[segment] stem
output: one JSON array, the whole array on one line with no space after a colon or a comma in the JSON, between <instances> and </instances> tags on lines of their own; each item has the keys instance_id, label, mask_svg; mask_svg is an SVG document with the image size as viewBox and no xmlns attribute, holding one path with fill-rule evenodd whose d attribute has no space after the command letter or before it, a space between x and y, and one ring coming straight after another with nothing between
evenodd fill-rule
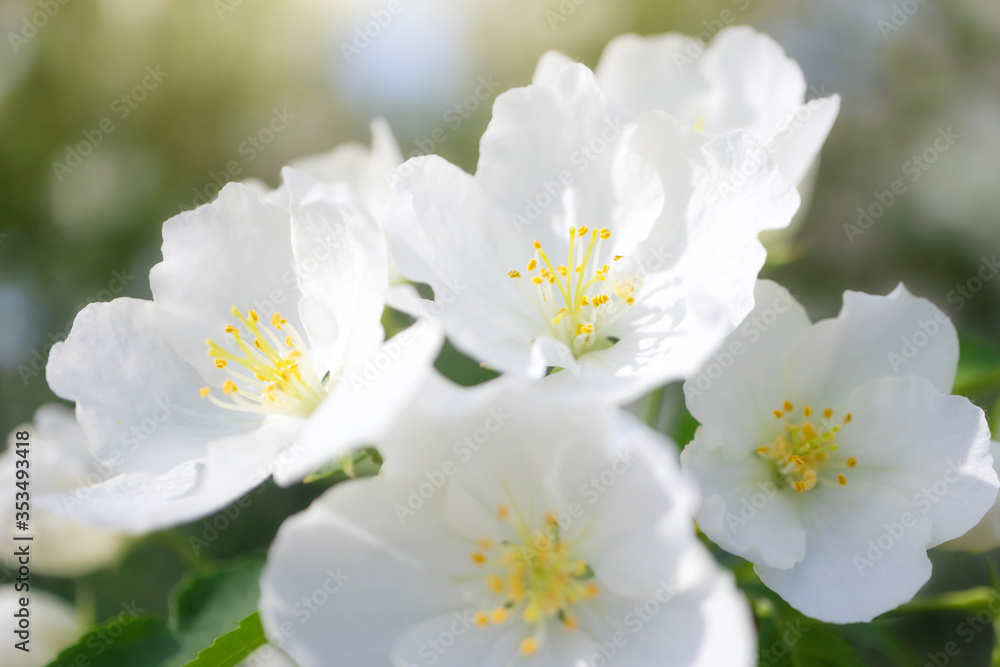
<instances>
[{"instance_id":1,"label":"stem","mask_svg":"<svg viewBox=\"0 0 1000 667\"><path fill-rule=\"evenodd\" d=\"M963 611L973 611L983 608L996 596L996 592L989 586L981 586L963 591L945 593L926 597L903 605L881 616L880 618L893 618L915 613L930 612L946 610Z\"/></svg>"},{"instance_id":2,"label":"stem","mask_svg":"<svg viewBox=\"0 0 1000 667\"><path fill-rule=\"evenodd\" d=\"M160 541L173 552L183 561L191 567L196 568L204 566L211 562L211 559L205 557L194 553L189 544L177 533L172 530L169 530L159 533Z\"/></svg>"},{"instance_id":3,"label":"stem","mask_svg":"<svg viewBox=\"0 0 1000 667\"><path fill-rule=\"evenodd\" d=\"M77 579L74 586L74 591L75 613L82 626L88 627L94 623L96 618L96 595L93 586L88 582Z\"/></svg>"}]
</instances>

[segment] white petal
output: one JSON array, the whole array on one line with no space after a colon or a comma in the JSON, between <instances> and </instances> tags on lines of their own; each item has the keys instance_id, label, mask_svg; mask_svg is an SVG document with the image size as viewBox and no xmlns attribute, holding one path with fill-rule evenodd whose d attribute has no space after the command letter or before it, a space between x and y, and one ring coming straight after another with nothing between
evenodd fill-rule
<instances>
[{"instance_id":1,"label":"white petal","mask_svg":"<svg viewBox=\"0 0 1000 667\"><path fill-rule=\"evenodd\" d=\"M529 349L534 338L544 333L545 327L530 301L507 275L514 267L522 268L533 251L529 240L522 239L506 215L471 176L435 156L411 159L398 170L398 193L385 220L392 244L392 252L401 271L412 281L428 283L436 294L434 307L416 314L439 321L459 349L497 368L526 373L531 364Z\"/></svg>"},{"instance_id":2,"label":"white petal","mask_svg":"<svg viewBox=\"0 0 1000 667\"><path fill-rule=\"evenodd\" d=\"M663 110L690 126L695 124L699 115L704 113L700 103L709 88L696 67L691 64L690 52L698 53L702 48L695 39L674 33L645 37L629 34L616 37L606 46L596 70L598 80L610 99L637 111Z\"/></svg>"},{"instance_id":3,"label":"white petal","mask_svg":"<svg viewBox=\"0 0 1000 667\"><path fill-rule=\"evenodd\" d=\"M470 388L461 387L432 370L419 391L400 414L396 427L388 430L377 442L385 460L380 474L392 477L418 477L441 468L442 462L453 459L465 461L471 458L476 450L462 436L485 442L491 434L503 428L512 415L498 392L499 385L508 380L487 382Z\"/></svg>"},{"instance_id":4,"label":"white petal","mask_svg":"<svg viewBox=\"0 0 1000 667\"><path fill-rule=\"evenodd\" d=\"M755 307L739 328L730 335L706 365L686 382L684 388L687 407L698 421L725 436L722 440L737 451L754 451L761 443L753 440L758 436L769 432L774 419L771 411L781 408L785 400L789 400L787 375L794 370L785 368L785 358L811 326L807 313L797 301L781 286L770 281L759 280L754 291Z\"/></svg>"},{"instance_id":5,"label":"white petal","mask_svg":"<svg viewBox=\"0 0 1000 667\"><path fill-rule=\"evenodd\" d=\"M534 72L532 80L533 84L545 86L551 86L557 84L559 72L567 66L575 62L572 58L558 51L550 50L542 55Z\"/></svg>"},{"instance_id":6,"label":"white petal","mask_svg":"<svg viewBox=\"0 0 1000 667\"><path fill-rule=\"evenodd\" d=\"M801 514L807 533L806 555L803 561L790 570L777 570L759 564L754 567L761 580L802 613L826 622L837 623L865 622L912 599L931 575L931 564L926 552L931 536L931 522L927 517L921 516L907 498L890 487L878 487L861 480L853 480L845 487L817 487L800 495L803 506Z\"/></svg>"},{"instance_id":7,"label":"white petal","mask_svg":"<svg viewBox=\"0 0 1000 667\"><path fill-rule=\"evenodd\" d=\"M75 522L135 533L143 533L183 524L212 514L228 505L259 485L281 462L280 454L290 446L300 421L283 419L250 432L220 439L210 443L205 457L184 462L168 472L156 476L143 472L123 474L91 487L38 498L37 505Z\"/></svg>"},{"instance_id":8,"label":"white petal","mask_svg":"<svg viewBox=\"0 0 1000 667\"><path fill-rule=\"evenodd\" d=\"M642 118L633 144L655 161L661 171L676 171L677 156L659 152L660 148L688 146L687 155L694 186L679 203L675 197L644 248L645 258L643 265L651 272L640 296L644 300L664 308L685 299L695 309L699 300L708 299L714 305L722 307L734 329L752 309L754 284L767 254L756 236L763 230L787 227L799 204L799 197L793 185L781 175L763 147L748 133L740 131L719 136L699 148L678 139L678 128L669 118L650 113Z\"/></svg>"},{"instance_id":9,"label":"white petal","mask_svg":"<svg viewBox=\"0 0 1000 667\"><path fill-rule=\"evenodd\" d=\"M837 94L829 97L811 100L779 123L776 134L767 142L768 149L783 174L800 187L800 191L807 188L811 190L811 184L802 184L815 163L839 112L840 106L840 98Z\"/></svg>"},{"instance_id":10,"label":"white petal","mask_svg":"<svg viewBox=\"0 0 1000 667\"><path fill-rule=\"evenodd\" d=\"M629 112L608 102L593 75L584 65L571 65L560 70L551 85L516 88L500 95L494 104L493 117L482 138L476 179L512 217L509 223L525 230L524 258L530 256L530 240L537 239L558 258L568 246L567 227L577 224L611 228L618 241L630 247L644 239L663 206L663 193L657 176L649 163L627 149L625 140L631 132Z\"/></svg>"},{"instance_id":11,"label":"white petal","mask_svg":"<svg viewBox=\"0 0 1000 667\"><path fill-rule=\"evenodd\" d=\"M706 102L706 131L715 133L740 128L749 130L763 140L769 139L781 120L800 107L805 97L806 85L801 69L795 61L787 57L780 45L766 35L758 33L748 26L724 28L717 36L698 64L710 87Z\"/></svg>"},{"instance_id":12,"label":"white petal","mask_svg":"<svg viewBox=\"0 0 1000 667\"><path fill-rule=\"evenodd\" d=\"M1000 487L989 446L990 434L983 411L964 397L941 394L924 378L881 378L858 388L845 405L854 418L836 437L842 454L857 457L857 467L847 473L849 481L862 477L872 482L892 486L908 497L920 513L932 521L931 547L961 535L975 526L993 505Z\"/></svg>"},{"instance_id":13,"label":"white petal","mask_svg":"<svg viewBox=\"0 0 1000 667\"><path fill-rule=\"evenodd\" d=\"M690 514L693 507L693 489L686 488L677 466L674 445L629 416L622 414L610 416L606 425L614 446L601 458L586 457L575 448L565 448L553 465L554 484L585 509L585 528L570 526L566 533L569 538L578 541L577 556L588 563L606 587L623 596L642 597L675 569L691 534ZM595 418L594 429L601 424Z\"/></svg>"},{"instance_id":14,"label":"white petal","mask_svg":"<svg viewBox=\"0 0 1000 667\"><path fill-rule=\"evenodd\" d=\"M451 612L434 617L415 626L391 643L392 664L397 667L432 663L438 667L465 667L472 665L479 667L509 667L523 662L518 649L527 632L516 623L510 622L500 626L495 625L482 628L473 626L469 612ZM569 662L556 663L546 662L542 664L573 664ZM531 658L541 660L541 654L536 654Z\"/></svg>"},{"instance_id":15,"label":"white petal","mask_svg":"<svg viewBox=\"0 0 1000 667\"><path fill-rule=\"evenodd\" d=\"M694 440L682 452L681 459L684 471L701 489L704 500L696 515L700 527L708 537L728 551L756 563L762 563L777 569L788 569L803 559L806 547L806 534L798 513L797 498L777 488L772 480L773 469L755 455L755 443L744 443L743 453L737 451L715 432L710 431L714 424L700 428Z\"/></svg>"},{"instance_id":16,"label":"white petal","mask_svg":"<svg viewBox=\"0 0 1000 667\"><path fill-rule=\"evenodd\" d=\"M838 317L818 322L792 351L787 362L795 370L798 393L818 403L836 404L843 401L854 388L880 376L921 376L927 378L941 393L950 393L956 372L959 350L957 334L949 318L929 300L913 296L901 285L886 297L849 291L844 292L844 304Z\"/></svg>"},{"instance_id":17,"label":"white petal","mask_svg":"<svg viewBox=\"0 0 1000 667\"><path fill-rule=\"evenodd\" d=\"M1000 497L975 527L963 535L938 546L942 549L952 551L968 551L974 553L982 553L1000 547ZM1000 442L993 441L990 448L993 459L994 472L1000 473Z\"/></svg>"},{"instance_id":18,"label":"white petal","mask_svg":"<svg viewBox=\"0 0 1000 667\"><path fill-rule=\"evenodd\" d=\"M308 419L297 442L294 456L273 473L278 484L289 485L301 480L317 468L354 448L377 439L394 425L397 416L414 397L432 371L432 366L444 340L440 327L422 320L383 343L372 355L352 361L327 396Z\"/></svg>"},{"instance_id":19,"label":"white petal","mask_svg":"<svg viewBox=\"0 0 1000 667\"><path fill-rule=\"evenodd\" d=\"M318 499L308 510L284 522L270 550L268 564L262 576L261 618L268 633L277 632L283 623L291 623L296 630L282 647L303 667L324 667L332 656L349 665L388 666L391 647L400 636L423 621L465 607L461 591L444 573L472 569L467 553L467 542L451 538L440 498L431 498L418 512L401 522L393 506L406 504L409 482L377 478L339 484ZM314 597L314 611L307 622L301 622L302 599Z\"/></svg>"},{"instance_id":20,"label":"white petal","mask_svg":"<svg viewBox=\"0 0 1000 667\"><path fill-rule=\"evenodd\" d=\"M338 188L328 188L286 168L283 176L291 194L292 241L299 287L303 295L300 310L319 377L330 371L336 375L349 360L372 354L384 337L381 321L388 278L384 243L376 223L348 192Z\"/></svg>"},{"instance_id":21,"label":"white petal","mask_svg":"<svg viewBox=\"0 0 1000 667\"><path fill-rule=\"evenodd\" d=\"M122 471L144 471L155 475L166 471L184 461L204 455L204 444L212 438L253 427L260 419L232 417L199 396L199 388L204 384L200 376L178 356L162 332L160 315L154 302L120 298L107 303L91 304L79 313L67 340L53 347L47 368L49 386L61 397L77 402L77 418L88 436L95 458L109 462Z\"/></svg>"},{"instance_id":22,"label":"white petal","mask_svg":"<svg viewBox=\"0 0 1000 667\"><path fill-rule=\"evenodd\" d=\"M294 274L288 211L263 202L256 191L238 183L230 183L224 187L215 201L171 218L163 224L163 260L150 270L150 286L155 302L178 320L169 323L168 332L181 357L196 367L208 372L212 371L211 359L206 355L205 338L221 338L225 325L234 324L230 309L235 305L242 313L255 308L266 321L275 310L289 311L285 315L294 326L299 327L298 314L288 306L298 303L300 295Z\"/></svg>"},{"instance_id":23,"label":"white petal","mask_svg":"<svg viewBox=\"0 0 1000 667\"><path fill-rule=\"evenodd\" d=\"M648 665L689 665L693 667L746 666L755 664L757 643L749 605L736 588L733 576L718 566L699 544L692 544L685 556L699 572L689 574L692 580L683 585L676 578L671 589L668 582L661 590L651 591L637 605L642 613L630 608L624 617L624 640L612 662L623 667L644 667ZM613 639L613 635L601 640Z\"/></svg>"},{"instance_id":24,"label":"white petal","mask_svg":"<svg viewBox=\"0 0 1000 667\"><path fill-rule=\"evenodd\" d=\"M31 435L30 460L32 473L31 486L36 497L69 490L100 481L111 468L101 465L91 457L84 435L70 407L60 404L45 404L37 410L33 423L14 430L28 430ZM113 564L121 557L129 542L124 535L111 531L75 524L37 507L31 517L31 534L35 538L31 548L31 566L34 571L52 576L76 577ZM15 480L16 461L20 460L13 445L15 432L11 432L8 448L0 458L0 477ZM13 503L3 510L6 517L3 521L8 541L14 536L15 508ZM3 563L9 569L15 572L19 564L13 550L4 554Z\"/></svg>"},{"instance_id":25,"label":"white petal","mask_svg":"<svg viewBox=\"0 0 1000 667\"><path fill-rule=\"evenodd\" d=\"M371 123L372 144L370 148L360 143L346 143L325 154L306 157L292 162L289 168L320 182L330 185L337 183L347 184L357 195L371 215L378 216L390 195L388 175L403 162L399 147L387 122L381 118L376 118Z\"/></svg>"}]
</instances>

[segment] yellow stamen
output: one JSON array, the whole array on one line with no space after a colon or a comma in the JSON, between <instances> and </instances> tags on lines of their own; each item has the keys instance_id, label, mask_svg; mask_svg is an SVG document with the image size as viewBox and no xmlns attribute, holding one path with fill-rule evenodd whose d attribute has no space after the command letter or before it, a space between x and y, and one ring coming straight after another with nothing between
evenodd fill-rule
<instances>
[{"instance_id":1,"label":"yellow stamen","mask_svg":"<svg viewBox=\"0 0 1000 667\"><path fill-rule=\"evenodd\" d=\"M493 593L498 594L502 593L504 589L504 585L502 579L496 575L486 575L486 580L487 586Z\"/></svg>"},{"instance_id":2,"label":"yellow stamen","mask_svg":"<svg viewBox=\"0 0 1000 667\"><path fill-rule=\"evenodd\" d=\"M537 639L529 637L523 640L520 645L520 653L525 656L530 656L537 652L539 645L539 643Z\"/></svg>"},{"instance_id":3,"label":"yellow stamen","mask_svg":"<svg viewBox=\"0 0 1000 667\"><path fill-rule=\"evenodd\" d=\"M519 272L515 270L511 270L508 274L509 278L516 279L521 277L521 275Z\"/></svg>"},{"instance_id":4,"label":"yellow stamen","mask_svg":"<svg viewBox=\"0 0 1000 667\"><path fill-rule=\"evenodd\" d=\"M202 398L208 396L211 390L210 387L205 387L201 388L199 393Z\"/></svg>"},{"instance_id":5,"label":"yellow stamen","mask_svg":"<svg viewBox=\"0 0 1000 667\"><path fill-rule=\"evenodd\" d=\"M857 465L857 461L856 458L851 458L847 459L846 464L848 467L853 468Z\"/></svg>"}]
</instances>

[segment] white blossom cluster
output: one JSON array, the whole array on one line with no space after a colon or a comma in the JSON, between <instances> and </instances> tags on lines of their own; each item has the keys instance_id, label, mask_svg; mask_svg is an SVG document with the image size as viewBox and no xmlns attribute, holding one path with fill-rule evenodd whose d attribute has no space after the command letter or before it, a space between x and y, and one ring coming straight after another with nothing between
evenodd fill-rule
<instances>
[{"instance_id":1,"label":"white blossom cluster","mask_svg":"<svg viewBox=\"0 0 1000 667\"><path fill-rule=\"evenodd\" d=\"M1000 544L996 475L985 414L965 398L951 394L959 354L956 330L940 309L900 287L885 297L846 291L840 316L814 323L784 287L757 279L767 254L758 234L789 227L840 106L837 95L807 102L803 72L772 40L747 28L729 28L690 65L683 36L619 37L608 46L594 72L556 52L543 56L531 84L499 95L472 175L434 155L404 160L386 123L374 122L372 148L351 145L286 167L276 191L251 183L226 185L214 201L163 223L163 260L150 271L151 300L123 298L86 307L48 361L47 380L57 396L75 403L77 424L55 408L43 408L36 426L68 452L44 461L53 482L43 501L56 527L76 523L71 562L98 568L134 535L205 518L271 478L287 487L370 446L385 460L378 475L336 484L302 513L286 520L270 550L259 607L266 631L298 665L423 666L753 665L757 648L753 616L731 573L715 561L694 527L723 549L750 561L763 583L807 616L834 623L865 622L910 600L930 577L932 546L984 550ZM621 408L677 380L700 429L684 451ZM461 387L433 369L444 340L501 377L474 387ZM412 318L413 323L387 337L382 318L387 306ZM93 459L106 474L87 480L67 467Z\"/></svg>"}]
</instances>

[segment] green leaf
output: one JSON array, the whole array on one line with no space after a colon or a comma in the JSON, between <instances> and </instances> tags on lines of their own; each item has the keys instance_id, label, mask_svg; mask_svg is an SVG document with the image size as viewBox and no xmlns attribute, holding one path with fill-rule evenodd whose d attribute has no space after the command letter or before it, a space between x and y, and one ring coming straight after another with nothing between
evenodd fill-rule
<instances>
[{"instance_id":1,"label":"green leaf","mask_svg":"<svg viewBox=\"0 0 1000 667\"><path fill-rule=\"evenodd\" d=\"M953 393L965 395L977 393L993 388L1000 387L1000 349L994 344L962 331L960 338L961 353Z\"/></svg>"},{"instance_id":2,"label":"green leaf","mask_svg":"<svg viewBox=\"0 0 1000 667\"><path fill-rule=\"evenodd\" d=\"M251 643L254 639L252 622L241 632L240 624L249 621L255 614L259 597L259 578L264 565L263 557L242 558L196 571L180 582L174 590L169 619L165 620L145 615L137 615L124 612L86 633L75 645L65 649L49 667L67 667L71 665L86 665L90 667L176 667L195 661L201 651L213 645L217 638L236 633L235 638ZM251 652L259 643L249 648Z\"/></svg>"},{"instance_id":3,"label":"green leaf","mask_svg":"<svg viewBox=\"0 0 1000 667\"><path fill-rule=\"evenodd\" d=\"M236 629L221 636L213 642L211 646L199 652L195 660L186 664L185 667L233 667L267 642L258 613L255 612L240 622Z\"/></svg>"},{"instance_id":4,"label":"green leaf","mask_svg":"<svg viewBox=\"0 0 1000 667\"><path fill-rule=\"evenodd\" d=\"M147 616L121 616L97 626L84 634L76 644L62 651L48 667L65 667L79 665L91 667L119 667L125 665L138 667L148 665L168 665L172 656L176 655L180 648L179 643L164 621Z\"/></svg>"}]
</instances>

